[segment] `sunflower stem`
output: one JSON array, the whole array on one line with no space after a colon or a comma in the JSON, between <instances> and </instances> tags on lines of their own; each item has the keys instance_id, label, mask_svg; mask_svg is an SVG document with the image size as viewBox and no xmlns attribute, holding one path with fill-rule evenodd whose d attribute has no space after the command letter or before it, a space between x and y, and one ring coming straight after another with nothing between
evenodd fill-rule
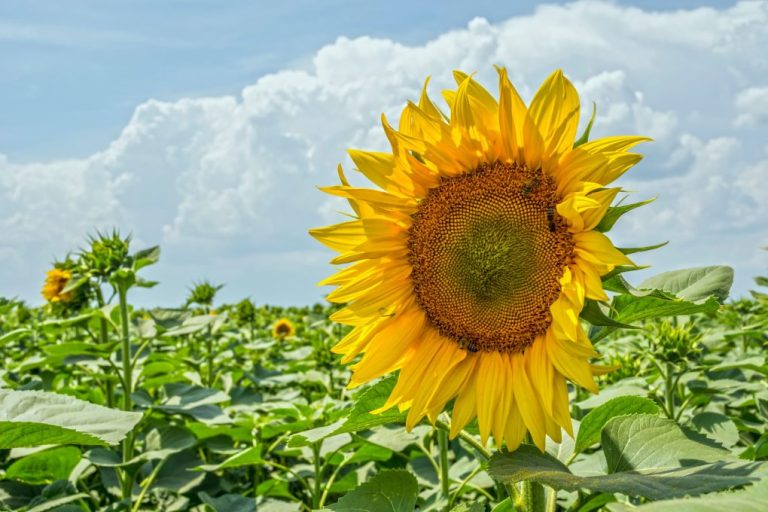
<instances>
[{"instance_id":1,"label":"sunflower stem","mask_svg":"<svg viewBox=\"0 0 768 512\"><path fill-rule=\"evenodd\" d=\"M133 407L131 394L133 390L132 377L132 365L130 335L129 324L130 319L129 315L127 297L127 287L123 282L118 285L119 304L121 323L122 345L122 351L121 356L122 360L123 404L123 410L127 411L131 411ZM123 499L127 502L130 508L131 503L133 483L132 477L127 466L123 471L123 480L122 491ZM129 432L123 442L122 450L123 454L123 462L125 463L133 458L134 442L133 432Z\"/></svg>"},{"instance_id":2,"label":"sunflower stem","mask_svg":"<svg viewBox=\"0 0 768 512\"><path fill-rule=\"evenodd\" d=\"M99 343L105 346L109 341L108 325L106 318L102 315L99 319ZM107 407L111 408L114 407L114 387L111 379L108 375L105 382L106 386L106 399ZM97 303L99 308L103 308L105 304L100 281L95 287Z\"/></svg>"},{"instance_id":3,"label":"sunflower stem","mask_svg":"<svg viewBox=\"0 0 768 512\"><path fill-rule=\"evenodd\" d=\"M668 413L668 417L673 419L675 418L674 391L675 384L674 383L674 376L673 365L668 362L665 365L665 372L664 376L665 380L665 402Z\"/></svg>"},{"instance_id":4,"label":"sunflower stem","mask_svg":"<svg viewBox=\"0 0 768 512\"><path fill-rule=\"evenodd\" d=\"M544 512L547 510L547 506L544 486L533 481L527 480L522 483L522 500L523 510L526 512ZM533 444L530 434L526 434L526 443Z\"/></svg>"},{"instance_id":5,"label":"sunflower stem","mask_svg":"<svg viewBox=\"0 0 768 512\"><path fill-rule=\"evenodd\" d=\"M442 429L437 429L440 463L440 479L442 492L446 500L450 500L450 484L448 458L448 433Z\"/></svg>"},{"instance_id":6,"label":"sunflower stem","mask_svg":"<svg viewBox=\"0 0 768 512\"><path fill-rule=\"evenodd\" d=\"M209 387L213 387L214 383L214 356L213 337L212 330L210 324L207 326L206 345L207 366L206 385Z\"/></svg>"},{"instance_id":7,"label":"sunflower stem","mask_svg":"<svg viewBox=\"0 0 768 512\"><path fill-rule=\"evenodd\" d=\"M322 487L322 472L323 468L321 465L321 457L320 453L321 449L321 442L317 442L312 444L314 471L314 479L312 491L312 509L320 508L320 503Z\"/></svg>"},{"instance_id":8,"label":"sunflower stem","mask_svg":"<svg viewBox=\"0 0 768 512\"><path fill-rule=\"evenodd\" d=\"M471 435L462 430L456 435L463 440L472 447L487 460L491 458L491 453L476 439ZM450 432L450 426L442 420L435 421L435 426L442 430L446 432Z\"/></svg>"}]
</instances>

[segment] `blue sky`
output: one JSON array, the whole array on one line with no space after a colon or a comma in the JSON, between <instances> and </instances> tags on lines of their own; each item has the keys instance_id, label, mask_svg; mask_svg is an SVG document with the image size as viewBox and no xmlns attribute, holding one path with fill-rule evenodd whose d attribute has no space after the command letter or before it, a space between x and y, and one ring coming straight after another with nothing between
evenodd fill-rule
<instances>
[{"instance_id":1,"label":"blue sky","mask_svg":"<svg viewBox=\"0 0 768 512\"><path fill-rule=\"evenodd\" d=\"M335 180L335 162L346 162L345 147L383 148L383 137L377 126L379 111L395 118L404 101L414 95L425 75L433 74L433 96L450 83L450 68L473 70L493 90L492 63L507 64L527 98L547 72L561 66L587 100L598 102L598 134L645 131L656 138L645 160L623 184L640 198L659 195L659 201L627 222L615 235L625 245L671 239L671 246L639 260L660 270L726 262L737 268L737 292L742 295L768 263L759 246L768 244L765 217L768 213L768 151L765 134L768 123L768 62L762 50L768 41L766 2L693 2L689 1L589 2L562 5L527 2L381 2L57 1L0 3L0 230L0 293L37 302L41 276L50 260L78 247L87 232L115 225L136 235L138 245L161 244L165 254L153 273L163 284L137 298L144 304L181 302L185 286L201 277L227 283L221 298L232 300L251 295L257 302L304 303L322 298L314 283L330 271L327 254L305 235L309 227L333 221L334 204L315 191L313 186Z\"/></svg>"}]
</instances>

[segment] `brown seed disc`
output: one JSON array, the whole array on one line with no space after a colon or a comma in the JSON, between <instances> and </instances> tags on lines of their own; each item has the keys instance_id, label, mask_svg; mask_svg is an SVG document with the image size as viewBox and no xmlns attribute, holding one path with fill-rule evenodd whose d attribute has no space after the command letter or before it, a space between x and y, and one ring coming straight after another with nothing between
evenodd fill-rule
<instances>
[{"instance_id":1,"label":"brown seed disc","mask_svg":"<svg viewBox=\"0 0 768 512\"><path fill-rule=\"evenodd\" d=\"M565 220L555 211L558 200L554 181L539 170L530 170L522 166L497 162L482 165L473 171L456 177L444 178L420 203L409 232L409 261L412 267L411 277L418 302L432 324L444 335L455 340L469 351L521 352L546 330L551 322L550 306L558 298L560 291L559 281L573 251L573 243Z\"/></svg>"}]
</instances>

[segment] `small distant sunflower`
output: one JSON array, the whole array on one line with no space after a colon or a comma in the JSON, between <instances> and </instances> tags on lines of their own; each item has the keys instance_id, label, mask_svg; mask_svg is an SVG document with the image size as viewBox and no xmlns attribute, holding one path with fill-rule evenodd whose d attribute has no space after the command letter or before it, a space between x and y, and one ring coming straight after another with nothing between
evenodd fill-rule
<instances>
[{"instance_id":1,"label":"small distant sunflower","mask_svg":"<svg viewBox=\"0 0 768 512\"><path fill-rule=\"evenodd\" d=\"M275 322L272 333L274 338L283 339L294 336L296 331L294 326L290 320L286 318L280 318Z\"/></svg>"},{"instance_id":2,"label":"small distant sunflower","mask_svg":"<svg viewBox=\"0 0 768 512\"><path fill-rule=\"evenodd\" d=\"M72 275L70 271L57 268L54 268L48 271L41 293L44 298L50 303L65 302L71 301L74 295L72 291L64 293L62 292L71 279Z\"/></svg>"},{"instance_id":3,"label":"small distant sunflower","mask_svg":"<svg viewBox=\"0 0 768 512\"><path fill-rule=\"evenodd\" d=\"M648 138L636 136L608 137L581 144L575 143L581 105L575 88L558 70L547 78L527 108L501 67L499 71L499 101L468 75L455 71L458 89L443 92L451 113L446 117L428 98L425 85L418 104L407 103L397 131L382 119L392 152L349 151L356 168L382 190L352 187L339 167L340 185L323 188L326 193L347 199L355 213L354 220L311 230L313 236L340 254L331 263L352 264L319 284L339 286L328 297L329 301L348 304L330 318L355 328L332 349L347 363L362 354L352 368L351 388L399 369L398 381L382 411L395 406L408 411L406 426L410 429L426 415L432 422L452 399L452 437L476 417L484 444L492 433L497 446L504 442L514 451L528 431L536 445L543 450L546 435L560 442L562 428L572 435L566 379L595 393L593 358L596 354L578 319L587 299L607 301L600 278L617 266L634 264L596 228L620 189L606 187L642 158L628 150Z\"/></svg>"}]
</instances>

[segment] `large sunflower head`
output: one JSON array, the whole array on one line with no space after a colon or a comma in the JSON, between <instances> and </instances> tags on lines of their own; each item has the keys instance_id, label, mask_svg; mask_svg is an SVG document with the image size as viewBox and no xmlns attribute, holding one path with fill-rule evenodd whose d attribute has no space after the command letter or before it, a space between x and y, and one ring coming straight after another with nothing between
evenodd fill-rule
<instances>
[{"instance_id":1,"label":"large sunflower head","mask_svg":"<svg viewBox=\"0 0 768 512\"><path fill-rule=\"evenodd\" d=\"M63 291L71 279L72 275L70 271L58 268L53 268L47 272L45 281L41 293L45 300L51 303L64 302L70 302L75 294L71 291L63 293Z\"/></svg>"},{"instance_id":2,"label":"large sunflower head","mask_svg":"<svg viewBox=\"0 0 768 512\"><path fill-rule=\"evenodd\" d=\"M600 278L617 266L634 264L596 228L620 189L608 185L642 158L628 150L648 138L633 136L609 137L581 144L576 142L580 105L576 90L559 70L546 79L527 108L503 70L499 69L499 100L469 76L455 71L458 89L444 92L451 116L444 116L426 94L426 84L418 104L407 103L397 130L382 121L393 151L384 153L353 150L349 153L358 170L374 183L379 189L351 187L339 166L341 185L323 188L327 193L348 199L356 219L310 231L315 238L340 253L334 264L351 264L320 284L338 286L327 299L347 305L330 318L355 327L334 349L348 363L357 357L350 386L356 386L399 369L398 382L382 410L395 406L408 411L408 429L427 415L432 421L453 400L451 428L454 436L476 416L483 443L492 434L498 446L504 440L511 451L517 447L527 432L542 450L547 435L560 442L561 428L572 434L566 380L596 392L591 360L596 354L578 319L586 299L607 300Z\"/></svg>"}]
</instances>

